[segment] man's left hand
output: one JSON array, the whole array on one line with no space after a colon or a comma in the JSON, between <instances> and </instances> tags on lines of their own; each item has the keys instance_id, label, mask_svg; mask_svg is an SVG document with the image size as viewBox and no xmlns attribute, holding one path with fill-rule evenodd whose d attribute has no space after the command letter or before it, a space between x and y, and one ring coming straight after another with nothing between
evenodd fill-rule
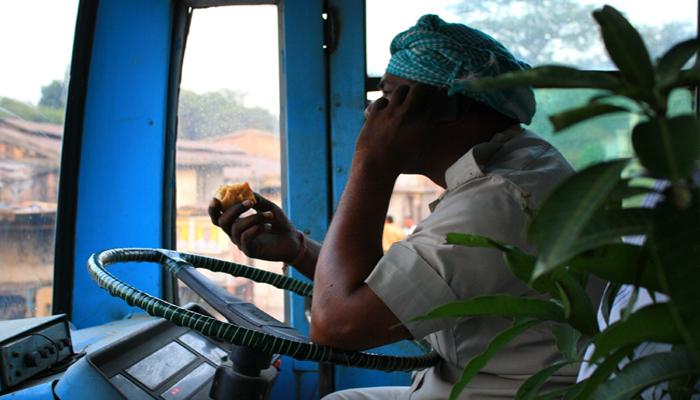
<instances>
[{"instance_id":1,"label":"man's left hand","mask_svg":"<svg viewBox=\"0 0 700 400\"><path fill-rule=\"evenodd\" d=\"M383 97L374 102L368 109L368 116L357 140L355 156L371 161L381 171L397 176L402 173L417 173L422 160L422 156L436 139L434 130L438 127L433 121L435 98L441 90L433 86L423 84L401 85L392 93L390 101Z\"/></svg>"}]
</instances>

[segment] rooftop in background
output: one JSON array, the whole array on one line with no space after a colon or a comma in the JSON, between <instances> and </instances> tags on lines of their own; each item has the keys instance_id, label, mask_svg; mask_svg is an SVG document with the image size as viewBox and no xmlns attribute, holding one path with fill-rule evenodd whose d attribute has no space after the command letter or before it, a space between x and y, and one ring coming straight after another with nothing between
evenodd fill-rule
<instances>
[{"instance_id":1,"label":"rooftop in background","mask_svg":"<svg viewBox=\"0 0 700 400\"><path fill-rule=\"evenodd\" d=\"M254 129L250 129L201 140L177 139L178 164L196 166L210 165L214 166L241 167L247 166L261 158L278 160L280 156L279 140L273 133ZM0 144L6 144L20 147L32 153L32 157L22 157L21 162L31 164L40 163L40 158L45 158L57 160L60 153L63 126L54 124L39 123L10 118L0 118ZM2 173L2 169L0 165L0 178Z\"/></svg>"},{"instance_id":2,"label":"rooftop in background","mask_svg":"<svg viewBox=\"0 0 700 400\"><path fill-rule=\"evenodd\" d=\"M3 214L36 213L54 212L56 208L53 196L48 197L44 202L29 201L27 196L8 193L13 191L30 193L39 186L57 183L63 126L59 125L33 122L10 118L0 118L0 180L0 187L5 187L8 199L0 199L0 210ZM201 140L177 139L177 165L181 168L187 168L201 170L221 170L220 179L230 181L247 180L252 172L261 186L280 188L281 183L279 177L280 146L278 137L272 133L260 130L250 129ZM40 183L37 179L43 179Z\"/></svg>"}]
</instances>

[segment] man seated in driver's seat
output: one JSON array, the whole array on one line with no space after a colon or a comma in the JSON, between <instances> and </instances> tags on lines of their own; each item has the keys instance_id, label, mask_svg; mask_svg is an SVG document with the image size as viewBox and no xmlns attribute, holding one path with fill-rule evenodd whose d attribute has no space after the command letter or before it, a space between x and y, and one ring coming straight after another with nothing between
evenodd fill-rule
<instances>
[{"instance_id":1,"label":"man seated in driver's seat","mask_svg":"<svg viewBox=\"0 0 700 400\"><path fill-rule=\"evenodd\" d=\"M225 210L214 199L209 210L213 223L222 228L242 251L251 257L286 262L314 280L310 336L315 343L351 350L370 348L410 338L426 338L442 358L438 366L414 373L412 386L357 389L330 394L328 399L370 399L378 398L445 399L468 361L482 350L496 334L510 326L510 319L491 317L405 322L448 302L504 292L519 296L537 295L509 272L499 250L446 245L447 232L478 233L535 252L523 237L528 209L535 209L554 186L573 171L555 147L519 125L530 123L536 107L532 90L526 87L477 93L454 84L459 80L486 77L529 68L492 37L464 25L446 23L434 15L425 15L413 27L397 35L391 43L391 59L380 85L383 96L365 109L366 120L357 140L348 182L322 245L313 241L295 229L278 207L261 197L254 206L248 201ZM500 351L468 385L460 399L512 399L520 383L559 357L548 327L527 331ZM400 174L423 174L446 190L431 206L431 214L418 224L413 233L382 254L382 229L394 183ZM549 388L575 380L575 371L563 369L546 384ZM241 217L252 206L258 213ZM447 96L448 89L459 90L455 96Z\"/></svg>"}]
</instances>

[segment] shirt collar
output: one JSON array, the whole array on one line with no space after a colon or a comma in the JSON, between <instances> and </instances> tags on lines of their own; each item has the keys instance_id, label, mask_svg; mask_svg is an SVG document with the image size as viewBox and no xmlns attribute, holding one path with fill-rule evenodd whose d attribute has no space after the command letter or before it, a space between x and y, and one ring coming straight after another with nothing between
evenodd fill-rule
<instances>
[{"instance_id":1,"label":"shirt collar","mask_svg":"<svg viewBox=\"0 0 700 400\"><path fill-rule=\"evenodd\" d=\"M485 164L502 146L506 142L524 130L521 126L515 125L507 129L494 135L489 142L477 144L461 157L446 170L445 175L446 188L448 191L464 183L476 178L484 176L481 166Z\"/></svg>"}]
</instances>

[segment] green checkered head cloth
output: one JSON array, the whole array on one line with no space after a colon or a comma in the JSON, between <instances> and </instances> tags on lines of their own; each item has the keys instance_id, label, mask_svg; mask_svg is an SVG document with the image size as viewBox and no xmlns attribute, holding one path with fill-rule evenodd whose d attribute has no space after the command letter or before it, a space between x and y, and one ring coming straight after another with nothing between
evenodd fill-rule
<instances>
[{"instance_id":1,"label":"green checkered head cloth","mask_svg":"<svg viewBox=\"0 0 700 400\"><path fill-rule=\"evenodd\" d=\"M536 107L533 91L529 86L479 92L469 89L468 85L458 84L460 82L495 76L508 72L529 69L530 65L517 59L500 43L490 36L480 31L461 24L447 23L435 15L424 15L418 21L415 26L399 34L393 39L390 47L391 57L386 72L406 79L436 86L448 88L450 93L459 93L486 104L500 113L526 124L530 123Z\"/></svg>"}]
</instances>

